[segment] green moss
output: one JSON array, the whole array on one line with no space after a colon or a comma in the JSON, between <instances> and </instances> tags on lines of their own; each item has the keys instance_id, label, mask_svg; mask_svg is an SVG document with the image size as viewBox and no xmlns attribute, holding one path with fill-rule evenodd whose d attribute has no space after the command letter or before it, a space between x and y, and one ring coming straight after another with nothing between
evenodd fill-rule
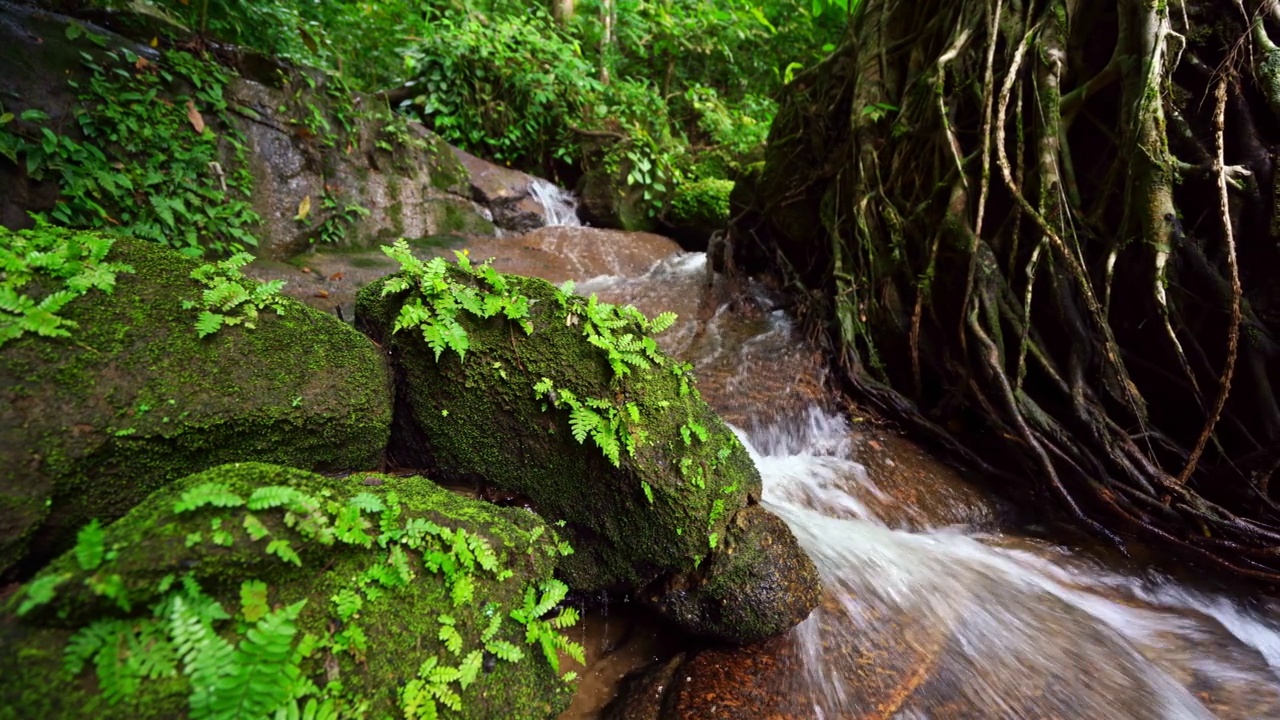
<instances>
[{"instance_id":1,"label":"green moss","mask_svg":"<svg viewBox=\"0 0 1280 720\"><path fill-rule=\"evenodd\" d=\"M494 235L495 227L492 222L484 218L464 201L453 198L436 198L425 202L434 208L430 212L435 218L436 234L441 235L455 234L472 235Z\"/></svg>"},{"instance_id":2,"label":"green moss","mask_svg":"<svg viewBox=\"0 0 1280 720\"><path fill-rule=\"evenodd\" d=\"M0 706L22 718L83 716L85 707L97 718L167 718L184 716L190 690L184 677L142 683L140 695L113 706L98 693L92 669L74 678L62 669L62 651L74 629L96 618L120 613L110 600L94 593L85 580L119 573L132 601L131 617L146 618L148 604L160 597L159 582L166 576L188 575L209 595L234 612L243 580L264 580L272 608L307 600L298 620L298 639L308 634L319 640L319 649L301 662L302 673L323 688L327 680L342 679L343 717L382 717L398 713L398 691L414 677L421 662L433 656L449 664L459 660L439 639L441 613L452 615L463 640L463 652L481 645L480 637L495 612L505 618L496 637L528 650L521 662L498 662L461 693L464 718L552 718L567 706L572 688L560 681L537 649L525 646L524 627L506 615L520 604L525 587L551 578L557 555L554 532L535 515L521 509L501 508L450 493L421 478L363 474L337 479L272 465L245 463L218 467L162 489L105 531L106 563L91 573L82 569L71 552L56 560L41 576L64 576L52 602L19 619L9 614L0 627L11 651L0 656ZM408 585L371 592L354 582L372 567L388 563L388 552L380 545L318 544L285 523L282 510L254 512L272 534L255 542L243 529L246 509L205 507L175 515L175 500L207 483L217 483L244 498L262 486L293 487L340 505L359 492L399 506L399 525L416 518L483 537L496 552L499 567L515 573L504 580L490 574L476 573L474 601L456 605L441 574L422 564L419 554L408 553L413 576ZM339 591L364 592L363 606L343 623L332 599ZM188 546L189 533L207 532L214 517L233 537L226 548L205 540ZM358 626L367 638L367 647L354 651L327 645L348 626ZM287 539L299 553L300 568L264 551L271 539ZM226 622L218 630L233 642L243 631ZM10 601L10 612L24 594Z\"/></svg>"},{"instance_id":3,"label":"green moss","mask_svg":"<svg viewBox=\"0 0 1280 720\"><path fill-rule=\"evenodd\" d=\"M705 179L677 186L670 203L669 220L676 224L704 225L710 224L718 227L728 221L730 206L729 199L734 186L734 181L719 179Z\"/></svg>"},{"instance_id":4,"label":"green moss","mask_svg":"<svg viewBox=\"0 0 1280 720\"><path fill-rule=\"evenodd\" d=\"M29 496L51 501L50 515L34 537L43 554L62 550L75 529L92 517L117 518L157 487L192 472L233 460L264 460L326 470L369 468L378 464L388 435L390 416L389 379L376 347L337 319L290 301L285 316L263 316L256 329L228 328L202 341L195 335L193 311L182 308L182 301L199 297L200 285L187 277L195 263L156 245L121 237L108 258L133 265L137 273L121 276L113 295L67 306L63 313L80 325L72 339L25 337L0 349L0 384L8 398L24 398L22 402L0 402L0 502ZM21 554L30 528L0 526L0 558Z\"/></svg>"},{"instance_id":5,"label":"green moss","mask_svg":"<svg viewBox=\"0 0 1280 720\"><path fill-rule=\"evenodd\" d=\"M553 287L541 280L505 275L515 292L529 297L534 332L531 336L502 320L460 316L470 343L464 363L451 351L437 360L418 334L388 332L404 296L381 297L381 281L362 289L357 299L357 317L391 353L397 370L405 422L415 425L425 437L425 444L412 433L396 440L398 452L420 452L415 460L434 463L450 478L478 478L528 496L546 517L567 520L579 551L561 564L563 575L578 590L623 585L639 588L662 574L692 569L709 551L709 533L723 534L726 520L760 491L759 475L733 433L695 394L681 395L679 379L669 371L635 372L617 384L604 354L584 338L579 327L566 319ZM531 388L543 377L583 398L622 398L637 405L647 439L615 468L597 448L574 441L565 410L546 409ZM692 417L709 431L707 441L684 442L679 427ZM724 510L709 524L716 500ZM687 458L690 478L682 475L680 465ZM652 503L643 490L645 483L653 490ZM691 477L702 474L701 487Z\"/></svg>"}]
</instances>

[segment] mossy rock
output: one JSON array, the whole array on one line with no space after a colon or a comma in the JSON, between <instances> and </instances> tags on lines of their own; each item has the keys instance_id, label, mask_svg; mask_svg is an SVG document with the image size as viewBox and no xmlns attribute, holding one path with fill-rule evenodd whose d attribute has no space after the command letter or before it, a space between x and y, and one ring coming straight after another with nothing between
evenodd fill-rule
<instances>
[{"instance_id":1,"label":"mossy rock","mask_svg":"<svg viewBox=\"0 0 1280 720\"><path fill-rule=\"evenodd\" d=\"M579 198L579 214L585 222L593 226L631 231L652 232L656 226L645 206L643 189L629 187L624 181L626 170L620 170L615 175L604 168L596 168L585 173L576 185Z\"/></svg>"},{"instance_id":2,"label":"mossy rock","mask_svg":"<svg viewBox=\"0 0 1280 720\"><path fill-rule=\"evenodd\" d=\"M702 251L707 249L710 236L727 225L730 215L730 197L735 184L731 179L709 178L682 184L676 187L663 219L668 226L668 233L686 249Z\"/></svg>"},{"instance_id":3,"label":"mossy rock","mask_svg":"<svg viewBox=\"0 0 1280 720\"><path fill-rule=\"evenodd\" d=\"M193 687L174 648L178 596L186 609L212 599L230 617L212 622L210 631L243 650L255 632L267 632L256 616L304 601L289 639L293 661L257 659L258 683L298 688L314 682L313 694L335 698L338 718L403 717L401 690L418 677L421 664L435 657L439 666L457 667L471 654L499 642L521 650L518 662L488 657L467 688L446 681L460 701L461 712L438 708L444 718L553 718L570 702L572 686L559 678L539 649L526 644L526 627L509 614L523 606L526 592L550 582L560 550L553 529L528 510L499 507L443 490L425 478L360 474L338 479L274 465L238 462L187 477L159 491L103 531L101 543L84 543L56 560L10 600L0 627L0 718L94 717L135 720L190 717ZM90 622L118 618L149 646L129 645L131 652L91 660L79 674L63 668L68 641ZM160 659L167 651L171 660L150 679L138 678L137 689L112 703L104 694L103 671L128 671L131 653ZM493 570L482 568L476 552L470 566L455 552L452 578L428 559L449 555L457 536L474 548L480 537L492 552ZM254 504L255 493L279 495L283 487L302 491L286 505L267 509ZM40 605L29 602L35 583L57 581L51 601ZM267 552L268 545L284 540L297 552L298 565ZM451 619L461 645L450 651L443 638L441 615ZM178 512L178 505L195 497L208 497L216 490L221 501ZM414 535L407 529L431 523L448 537ZM468 599L456 595L457 579L465 575L472 589ZM246 580L265 583L265 596L244 593ZM376 540L341 539L355 526ZM357 522L343 521L342 511L358 506ZM257 525L270 534L254 539L247 530ZM211 529L215 524L227 532L220 540ZM127 593L128 611L115 599ZM481 638L500 617L487 642ZM342 690L325 686L339 680ZM28 603L23 617L14 611Z\"/></svg>"},{"instance_id":4,"label":"mossy rock","mask_svg":"<svg viewBox=\"0 0 1280 720\"><path fill-rule=\"evenodd\" d=\"M705 226L712 230L718 229L726 223L729 217L730 205L729 199L735 183L731 180L714 178L678 185L673 194L667 219L673 223Z\"/></svg>"},{"instance_id":5,"label":"mossy rock","mask_svg":"<svg viewBox=\"0 0 1280 720\"><path fill-rule=\"evenodd\" d=\"M389 352L396 377L397 407L390 457L403 465L430 467L452 481L475 480L525 496L547 518L568 521L567 530L577 552L561 563L560 575L576 590L623 589L647 600L679 621L697 617L686 629L736 642L782 632L804 618L816 602L817 574L783 523L770 527L770 542L791 552L790 567L799 568L791 587L775 584L765 591L783 592L770 600L761 616L742 622L751 613L732 606L759 598L751 584L769 574L753 564L778 560L765 553L725 552L739 513L759 502L760 475L734 434L694 391L684 388L671 359L617 378L605 352L584 337L582 308L544 280L503 275L511 291L529 299L531 334L501 316L483 320L467 313L458 314L469 345L464 359L451 350L437 357L418 330L390 331L412 290L382 296L385 279L363 288L356 299L357 323ZM622 449L616 466L591 440L575 441L569 409L553 407L533 389L544 379L580 398L633 404L640 422L628 421L632 438L639 438L633 454ZM717 591L707 569L715 567L745 583L738 594ZM679 605L665 602L665 587L686 597ZM454 267L449 277L461 283L478 281ZM619 328L613 332L644 334L638 326ZM688 428L695 425L705 432L702 440Z\"/></svg>"},{"instance_id":6,"label":"mossy rock","mask_svg":"<svg viewBox=\"0 0 1280 720\"><path fill-rule=\"evenodd\" d=\"M27 335L0 347L0 574L25 558L32 566L67 548L77 529L92 518L117 519L154 490L178 478L224 462L257 460L327 471L373 468L379 463L388 438L391 415L390 377L378 351L367 339L336 318L287 300L285 314L264 313L254 329L231 326L200 340L193 324L199 311L183 308L183 301L199 299L204 286L188 277L196 263L160 246L124 237L117 239L106 260L130 264L137 272L119 275L113 294L94 291L65 307L60 314L79 325L67 339Z\"/></svg>"}]
</instances>

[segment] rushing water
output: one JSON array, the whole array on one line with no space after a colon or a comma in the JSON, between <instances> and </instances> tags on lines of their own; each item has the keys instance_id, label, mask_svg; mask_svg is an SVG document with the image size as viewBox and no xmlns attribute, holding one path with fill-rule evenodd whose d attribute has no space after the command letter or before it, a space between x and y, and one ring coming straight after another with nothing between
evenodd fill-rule
<instances>
[{"instance_id":1,"label":"rushing water","mask_svg":"<svg viewBox=\"0 0 1280 720\"><path fill-rule=\"evenodd\" d=\"M578 199L573 193L540 178L534 178L529 185L529 193L533 200L543 207L547 226L564 226L573 227L581 225L577 213Z\"/></svg>"},{"instance_id":2,"label":"rushing water","mask_svg":"<svg viewBox=\"0 0 1280 720\"><path fill-rule=\"evenodd\" d=\"M1247 607L1241 598L1198 590L1161 575L1111 566L1091 555L1022 536L1015 530L952 522L956 514L911 512L911 530L885 509L903 503L875 484L858 458L858 434L832 407L820 363L764 289L751 285L738 288L730 304L707 278L703 255L678 253L658 261L640 277L600 276L581 282L578 289L653 312L675 308L685 319L663 341L670 352L696 363L704 396L733 423L764 477L764 504L787 522L820 571L826 591L823 604L791 635L796 662L791 676L773 680L788 705L816 718L1219 718L1280 718L1280 624L1267 606ZM762 707L739 717L770 716L777 708ZM928 477L917 491L930 493Z\"/></svg>"}]
</instances>

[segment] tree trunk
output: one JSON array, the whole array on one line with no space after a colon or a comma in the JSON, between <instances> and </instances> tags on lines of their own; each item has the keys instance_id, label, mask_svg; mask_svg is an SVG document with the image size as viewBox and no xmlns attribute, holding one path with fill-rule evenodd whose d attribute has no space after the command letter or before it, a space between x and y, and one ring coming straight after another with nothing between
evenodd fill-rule
<instances>
[{"instance_id":1,"label":"tree trunk","mask_svg":"<svg viewBox=\"0 0 1280 720\"><path fill-rule=\"evenodd\" d=\"M611 51L614 40L614 29L616 9L615 0L602 0L601 4L600 17L602 28L599 51L600 59L600 81L606 84L610 82L609 68Z\"/></svg>"},{"instance_id":2,"label":"tree trunk","mask_svg":"<svg viewBox=\"0 0 1280 720\"><path fill-rule=\"evenodd\" d=\"M552 0L550 9L553 17L560 25L567 25L574 16L575 8L574 0Z\"/></svg>"},{"instance_id":3,"label":"tree trunk","mask_svg":"<svg viewBox=\"0 0 1280 720\"><path fill-rule=\"evenodd\" d=\"M1280 376L1280 195L1273 181L1273 161L1280 138L1280 47L1280 8L1269 0L866 0L842 49L787 87L761 174L740 183L726 261L745 271L770 269L783 274L805 301L806 317L822 326L852 390L881 411L940 441L1006 487L1046 499L1096 533L1122 544L1121 536L1137 536L1245 576L1280 580L1280 507L1269 481L1280 466L1280 414L1273 388Z\"/></svg>"}]
</instances>

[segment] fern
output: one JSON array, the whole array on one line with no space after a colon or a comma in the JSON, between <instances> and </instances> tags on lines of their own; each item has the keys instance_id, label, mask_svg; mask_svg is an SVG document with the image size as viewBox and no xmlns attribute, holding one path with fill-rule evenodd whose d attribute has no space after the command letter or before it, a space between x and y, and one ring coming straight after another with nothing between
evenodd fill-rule
<instances>
[{"instance_id":1,"label":"fern","mask_svg":"<svg viewBox=\"0 0 1280 720\"><path fill-rule=\"evenodd\" d=\"M437 618L440 623L440 628L438 634L438 639L445 644L446 649L450 652L456 654L461 652L463 645L463 639L461 635L455 627L456 620L448 615L442 614Z\"/></svg>"},{"instance_id":2,"label":"fern","mask_svg":"<svg viewBox=\"0 0 1280 720\"><path fill-rule=\"evenodd\" d=\"M317 499L295 488L284 486L267 486L255 489L246 503L248 509L257 511L275 508L284 508L297 513L313 513L322 506Z\"/></svg>"},{"instance_id":3,"label":"fern","mask_svg":"<svg viewBox=\"0 0 1280 720\"><path fill-rule=\"evenodd\" d=\"M364 601L360 594L349 588L343 588L330 598L334 604L337 616L343 623L347 623L358 614L363 607Z\"/></svg>"},{"instance_id":4,"label":"fern","mask_svg":"<svg viewBox=\"0 0 1280 720\"><path fill-rule=\"evenodd\" d=\"M34 609L52 601L56 595L56 588L70 577L66 574L50 574L41 576L27 584L24 589L24 596L16 612L19 617L24 616Z\"/></svg>"},{"instance_id":5,"label":"fern","mask_svg":"<svg viewBox=\"0 0 1280 720\"><path fill-rule=\"evenodd\" d=\"M93 290L110 294L114 288L117 274L134 272L128 264L103 262L114 242L112 238L87 232L54 228L37 215L35 228L15 232L0 227L0 346L29 332L45 337L67 337L78 324L57 314L71 302ZM24 287L39 278L52 287L51 292L38 300L23 294Z\"/></svg>"},{"instance_id":6,"label":"fern","mask_svg":"<svg viewBox=\"0 0 1280 720\"><path fill-rule=\"evenodd\" d=\"M105 535L98 520L95 518L77 532L77 542L74 548L74 553L78 564L82 570L89 571L95 570L102 564L105 554Z\"/></svg>"},{"instance_id":7,"label":"fern","mask_svg":"<svg viewBox=\"0 0 1280 720\"><path fill-rule=\"evenodd\" d=\"M274 554L282 560L293 564L299 567L303 566L301 558L292 547L291 543L285 539L276 539L268 543L266 550L267 554Z\"/></svg>"},{"instance_id":8,"label":"fern","mask_svg":"<svg viewBox=\"0 0 1280 720\"><path fill-rule=\"evenodd\" d=\"M197 334L201 339L226 326L240 325L253 329L261 311L270 309L279 315L285 315L286 302L279 293L285 284L282 280L259 283L245 277L240 269L253 260L253 254L241 252L219 262L202 264L190 273L190 277L206 286L198 301L182 301L183 309L199 309L195 323Z\"/></svg>"},{"instance_id":9,"label":"fern","mask_svg":"<svg viewBox=\"0 0 1280 720\"><path fill-rule=\"evenodd\" d=\"M245 513L243 520L243 526L247 534L252 540L257 541L269 535L270 531L256 516L250 513Z\"/></svg>"},{"instance_id":10,"label":"fern","mask_svg":"<svg viewBox=\"0 0 1280 720\"><path fill-rule=\"evenodd\" d=\"M294 622L307 600L303 600L264 616L246 632L233 655L229 673L216 682L210 718L257 718L273 713L289 699L291 694L290 681L296 680L300 670L290 662L292 655L292 641L297 629Z\"/></svg>"},{"instance_id":11,"label":"fern","mask_svg":"<svg viewBox=\"0 0 1280 720\"><path fill-rule=\"evenodd\" d=\"M245 505L245 500L231 490L226 484L210 482L202 484L184 491L173 507L173 512L177 514L193 511L202 507L209 506L225 508L237 507Z\"/></svg>"},{"instance_id":12,"label":"fern","mask_svg":"<svg viewBox=\"0 0 1280 720\"><path fill-rule=\"evenodd\" d=\"M327 699L322 701L312 698L307 701L305 705L300 707L297 699L276 710L272 720L339 720L338 704L334 699Z\"/></svg>"},{"instance_id":13,"label":"fern","mask_svg":"<svg viewBox=\"0 0 1280 720\"><path fill-rule=\"evenodd\" d=\"M406 242L402 239L382 250L401 265L401 274L383 282L382 296L410 291L417 292L402 303L392 329L392 333L417 328L438 362L446 351L455 351L463 362L470 347L468 334L457 318L462 311L483 320L500 314L508 320L518 323L528 335L534 330L528 319L529 298L512 291L504 277L487 262L474 267L465 253L455 253L457 273L451 275L448 263L442 258L436 258L424 263L413 256ZM488 291L476 286L477 281L487 284ZM453 279L460 274L469 284Z\"/></svg>"},{"instance_id":14,"label":"fern","mask_svg":"<svg viewBox=\"0 0 1280 720\"><path fill-rule=\"evenodd\" d=\"M256 622L266 616L270 610L267 593L268 589L266 583L259 581L246 581L241 584L240 590L241 604L241 613L245 620L251 622Z\"/></svg>"}]
</instances>

